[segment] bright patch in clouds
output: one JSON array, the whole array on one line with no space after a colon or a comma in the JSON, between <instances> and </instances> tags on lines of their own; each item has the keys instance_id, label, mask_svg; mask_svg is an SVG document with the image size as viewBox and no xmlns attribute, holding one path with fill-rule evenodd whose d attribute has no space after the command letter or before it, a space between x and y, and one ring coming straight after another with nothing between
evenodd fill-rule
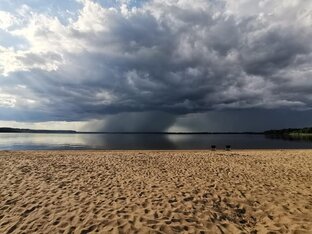
<instances>
[{"instance_id":1,"label":"bright patch in clouds","mask_svg":"<svg viewBox=\"0 0 312 234\"><path fill-rule=\"evenodd\" d=\"M1 11L0 12L0 29L7 30L8 30L8 28L14 24L14 20L15 20L14 16L12 16L9 12Z\"/></svg>"},{"instance_id":2,"label":"bright patch in clouds","mask_svg":"<svg viewBox=\"0 0 312 234\"><path fill-rule=\"evenodd\" d=\"M5 94L0 94L0 108L1 106L4 107L13 107L11 108L15 107L16 102L16 98L15 100L14 96L9 95Z\"/></svg>"},{"instance_id":3,"label":"bright patch in clouds","mask_svg":"<svg viewBox=\"0 0 312 234\"><path fill-rule=\"evenodd\" d=\"M48 121L72 121L85 122L98 120L104 126L109 126L113 116L118 120L128 119L134 122L144 117L154 119L154 115L161 116L164 124L159 125L160 130L172 128L183 115L228 110L260 110L283 109L295 111L311 110L312 104L312 48L311 44L312 32L312 1L270 0L230 0L210 1L204 0L188 1L184 0L118 1L111 2L103 1L80 0L63 3L54 0L51 4L35 1L30 4L6 1L0 5L0 35L4 37L0 41L0 120L41 122ZM180 129L189 128L180 125ZM6 40L11 43L1 43ZM135 115L142 117L128 117Z\"/></svg>"}]
</instances>

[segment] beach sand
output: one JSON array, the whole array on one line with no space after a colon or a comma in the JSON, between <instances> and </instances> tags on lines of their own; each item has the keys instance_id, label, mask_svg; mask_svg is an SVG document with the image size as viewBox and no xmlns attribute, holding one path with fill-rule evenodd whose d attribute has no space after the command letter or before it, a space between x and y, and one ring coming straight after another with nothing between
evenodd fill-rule
<instances>
[{"instance_id":1,"label":"beach sand","mask_svg":"<svg viewBox=\"0 0 312 234\"><path fill-rule=\"evenodd\" d=\"M245 151L110 151L0 151L0 233L171 233L312 233L312 150L247 150Z\"/></svg>"}]
</instances>

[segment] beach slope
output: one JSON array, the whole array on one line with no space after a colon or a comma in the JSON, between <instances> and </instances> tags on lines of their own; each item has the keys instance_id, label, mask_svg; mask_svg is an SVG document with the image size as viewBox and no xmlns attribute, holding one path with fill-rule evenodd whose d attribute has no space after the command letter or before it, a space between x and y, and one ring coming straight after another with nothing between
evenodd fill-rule
<instances>
[{"instance_id":1,"label":"beach slope","mask_svg":"<svg viewBox=\"0 0 312 234\"><path fill-rule=\"evenodd\" d=\"M312 233L312 150L271 150L257 151L246 151L115 151L0 151L0 233L172 233L265 233L269 232L284 233Z\"/></svg>"}]
</instances>

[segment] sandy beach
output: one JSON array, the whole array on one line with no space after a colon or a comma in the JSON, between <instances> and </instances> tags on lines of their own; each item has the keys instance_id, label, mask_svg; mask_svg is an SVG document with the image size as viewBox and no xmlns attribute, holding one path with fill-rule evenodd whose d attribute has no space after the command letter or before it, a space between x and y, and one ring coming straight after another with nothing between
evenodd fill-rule
<instances>
[{"instance_id":1,"label":"sandy beach","mask_svg":"<svg viewBox=\"0 0 312 234\"><path fill-rule=\"evenodd\" d=\"M0 233L176 233L312 233L312 150L273 150L251 151L238 151L92 151L0 151Z\"/></svg>"}]
</instances>

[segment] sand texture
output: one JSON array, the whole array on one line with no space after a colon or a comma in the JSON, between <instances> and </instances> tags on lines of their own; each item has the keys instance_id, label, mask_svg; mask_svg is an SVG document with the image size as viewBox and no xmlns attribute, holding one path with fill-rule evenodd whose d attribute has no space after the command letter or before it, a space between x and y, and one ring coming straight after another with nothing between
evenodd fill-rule
<instances>
[{"instance_id":1,"label":"sand texture","mask_svg":"<svg viewBox=\"0 0 312 234\"><path fill-rule=\"evenodd\" d=\"M0 233L150 233L312 233L312 150L270 150L264 151L144 151L24 151L17 152L0 151Z\"/></svg>"}]
</instances>

